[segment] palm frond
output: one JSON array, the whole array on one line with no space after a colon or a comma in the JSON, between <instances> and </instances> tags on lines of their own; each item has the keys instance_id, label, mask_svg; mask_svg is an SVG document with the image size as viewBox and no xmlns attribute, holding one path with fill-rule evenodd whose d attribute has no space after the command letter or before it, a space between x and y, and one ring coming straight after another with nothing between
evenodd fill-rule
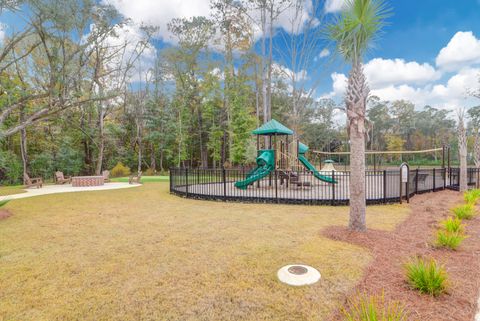
<instances>
[{"instance_id":1,"label":"palm frond","mask_svg":"<svg viewBox=\"0 0 480 321\"><path fill-rule=\"evenodd\" d=\"M373 44L378 37L382 29L387 25L386 20L392 13L391 9L384 0L346 0L346 4L340 16L327 26L327 36L336 43L337 52L346 60L354 64L360 61L366 52Z\"/></svg>"}]
</instances>

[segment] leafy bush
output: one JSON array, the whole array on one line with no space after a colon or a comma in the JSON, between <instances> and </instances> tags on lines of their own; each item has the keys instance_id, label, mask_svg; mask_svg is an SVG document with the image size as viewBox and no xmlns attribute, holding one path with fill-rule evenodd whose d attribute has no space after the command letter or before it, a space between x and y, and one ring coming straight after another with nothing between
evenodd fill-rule
<instances>
[{"instance_id":1,"label":"leafy bush","mask_svg":"<svg viewBox=\"0 0 480 321\"><path fill-rule=\"evenodd\" d=\"M441 222L441 226L443 227L445 231L453 233L463 233L464 231L464 224L462 224L462 220L456 217L449 217L448 219Z\"/></svg>"},{"instance_id":2,"label":"leafy bush","mask_svg":"<svg viewBox=\"0 0 480 321\"><path fill-rule=\"evenodd\" d=\"M45 179L53 177L54 169L52 157L48 152L42 152L34 157L30 163L30 173L29 173L31 177L41 177Z\"/></svg>"},{"instance_id":3,"label":"leafy bush","mask_svg":"<svg viewBox=\"0 0 480 321\"><path fill-rule=\"evenodd\" d=\"M405 265L407 279L411 286L416 289L421 293L437 296L445 292L447 287L447 279L448 277L444 268L438 265L436 261L432 258L428 262L421 258L417 258Z\"/></svg>"},{"instance_id":4,"label":"leafy bush","mask_svg":"<svg viewBox=\"0 0 480 321\"><path fill-rule=\"evenodd\" d=\"M153 176L157 175L157 171L152 170L154 169L148 168L143 174L143 176Z\"/></svg>"},{"instance_id":5,"label":"leafy bush","mask_svg":"<svg viewBox=\"0 0 480 321\"><path fill-rule=\"evenodd\" d=\"M480 189L473 189L475 190L471 190L464 193L464 198L467 204L476 205L480 199Z\"/></svg>"},{"instance_id":6,"label":"leafy bush","mask_svg":"<svg viewBox=\"0 0 480 321\"><path fill-rule=\"evenodd\" d=\"M121 162L118 162L115 167L111 169L110 173L111 177L125 177L130 175L131 173L130 168L126 166Z\"/></svg>"},{"instance_id":7,"label":"leafy bush","mask_svg":"<svg viewBox=\"0 0 480 321\"><path fill-rule=\"evenodd\" d=\"M0 151L0 179L2 184L9 185L21 184L23 180L23 167L22 163L18 157L14 153L10 151Z\"/></svg>"},{"instance_id":8,"label":"leafy bush","mask_svg":"<svg viewBox=\"0 0 480 321\"><path fill-rule=\"evenodd\" d=\"M437 232L437 240L436 242L438 247L445 247L454 250L456 250L458 247L466 237L466 236L459 232L451 232L441 230Z\"/></svg>"},{"instance_id":9,"label":"leafy bush","mask_svg":"<svg viewBox=\"0 0 480 321\"><path fill-rule=\"evenodd\" d=\"M356 298L347 302L347 306L342 311L344 321L405 321L408 319L408 315L404 307L400 303L395 301L386 303L383 295L381 296L371 296L361 295Z\"/></svg>"},{"instance_id":10,"label":"leafy bush","mask_svg":"<svg viewBox=\"0 0 480 321\"><path fill-rule=\"evenodd\" d=\"M475 215L475 209L473 205L471 204L467 204L465 205L461 205L456 207L452 210L455 215L457 218L462 220L465 219L472 219Z\"/></svg>"}]
</instances>

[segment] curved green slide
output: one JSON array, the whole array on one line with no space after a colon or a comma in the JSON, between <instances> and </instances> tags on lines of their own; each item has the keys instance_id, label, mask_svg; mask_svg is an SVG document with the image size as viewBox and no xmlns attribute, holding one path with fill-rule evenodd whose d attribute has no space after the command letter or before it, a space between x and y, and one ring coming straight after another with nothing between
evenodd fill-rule
<instances>
[{"instance_id":1,"label":"curved green slide","mask_svg":"<svg viewBox=\"0 0 480 321\"><path fill-rule=\"evenodd\" d=\"M246 180L236 182L235 187L245 190L247 189L249 185L265 177L271 173L275 168L274 164L275 160L274 154L274 150L259 150L259 155L256 160L257 166L254 170L247 174Z\"/></svg>"},{"instance_id":2,"label":"curved green slide","mask_svg":"<svg viewBox=\"0 0 480 321\"><path fill-rule=\"evenodd\" d=\"M301 143L299 143L299 154L298 159L307 169L311 171L316 178L322 181L329 183L337 183L332 177L321 175L312 164L308 161L304 155L308 150L308 146L305 145Z\"/></svg>"}]
</instances>

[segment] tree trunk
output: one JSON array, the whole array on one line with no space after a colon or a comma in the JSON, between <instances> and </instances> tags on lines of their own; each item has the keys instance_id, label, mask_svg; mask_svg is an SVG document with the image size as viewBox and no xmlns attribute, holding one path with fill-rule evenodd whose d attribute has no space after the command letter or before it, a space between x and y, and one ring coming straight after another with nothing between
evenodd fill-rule
<instances>
[{"instance_id":1,"label":"tree trunk","mask_svg":"<svg viewBox=\"0 0 480 321\"><path fill-rule=\"evenodd\" d=\"M458 117L459 117L458 130L458 143L459 147L460 167L460 177L459 188L460 192L464 192L468 189L468 185L467 180L468 180L467 173L467 143L466 130L464 122L464 115L463 111L460 111Z\"/></svg>"},{"instance_id":2,"label":"tree trunk","mask_svg":"<svg viewBox=\"0 0 480 321\"><path fill-rule=\"evenodd\" d=\"M475 166L476 168L480 168L480 129L477 129L476 131L474 145L474 158Z\"/></svg>"},{"instance_id":3,"label":"tree trunk","mask_svg":"<svg viewBox=\"0 0 480 321\"><path fill-rule=\"evenodd\" d=\"M350 212L349 229L356 231L366 231L366 214L365 169L365 139L366 131L365 124L366 102L369 92L361 63L354 64L350 73L346 98L346 102L348 125L350 140L350 162Z\"/></svg>"},{"instance_id":4,"label":"tree trunk","mask_svg":"<svg viewBox=\"0 0 480 321\"><path fill-rule=\"evenodd\" d=\"M103 105L104 104L100 103L99 110L99 120L98 124L99 128L99 135L98 140L99 138L97 162L95 174L99 176L102 172L104 153L104 142L105 138L104 127L104 110Z\"/></svg>"},{"instance_id":5,"label":"tree trunk","mask_svg":"<svg viewBox=\"0 0 480 321\"><path fill-rule=\"evenodd\" d=\"M28 160L27 139L27 135L26 130L24 127L20 132L20 144L21 154L23 166L23 176L24 178L27 174L28 170ZM24 106L22 106L20 114L20 121L23 122L25 114L24 113Z\"/></svg>"},{"instance_id":6,"label":"tree trunk","mask_svg":"<svg viewBox=\"0 0 480 321\"><path fill-rule=\"evenodd\" d=\"M150 168L153 172L154 174L156 171L156 162L155 151L155 147L153 143L150 143Z\"/></svg>"}]
</instances>

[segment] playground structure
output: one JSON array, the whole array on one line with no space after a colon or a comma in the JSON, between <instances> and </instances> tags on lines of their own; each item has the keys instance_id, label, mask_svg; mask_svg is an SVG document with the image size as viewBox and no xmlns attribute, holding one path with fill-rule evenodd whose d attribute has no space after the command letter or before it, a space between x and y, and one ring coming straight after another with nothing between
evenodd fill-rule
<instances>
[{"instance_id":1,"label":"playground structure","mask_svg":"<svg viewBox=\"0 0 480 321\"><path fill-rule=\"evenodd\" d=\"M311 172L315 178L326 183L334 184L337 182L330 176L321 174L308 160L305 155L310 148L294 137L293 131L277 121L273 119L252 132L257 138L257 156L256 161L257 167L248 173L245 179L235 183L235 187L241 189L245 190L250 186L257 182L257 188L261 187L260 180L269 177L269 186L272 186L272 172L278 173L280 177L280 185L285 184L287 188L289 185L304 186L311 186L310 182L303 180L300 174L302 166ZM261 137L264 137L262 149L262 141ZM289 139L293 136L292 140Z\"/></svg>"},{"instance_id":2,"label":"playground structure","mask_svg":"<svg viewBox=\"0 0 480 321\"><path fill-rule=\"evenodd\" d=\"M337 152L309 151L308 147L295 138L294 132L277 121L273 120L251 132L257 136L257 156L254 168L171 168L170 173L170 189L171 193L189 198L228 201L257 202L320 205L345 205L349 203L350 195L350 171L346 167L334 163L333 159L341 157L348 160L350 152ZM420 151L367 151L366 155L374 158L373 169L366 168L366 204L377 204L396 203L420 193L433 192L444 189L459 189L459 168L451 167L449 147L444 147ZM392 165L387 167L379 166L378 158L383 154L401 159L406 155L419 155L428 153L441 153L441 166L422 168L411 166L406 173L401 172L400 166ZM468 168L468 186L480 188L480 168ZM324 158L320 171L306 157L307 152L315 158Z\"/></svg>"}]
</instances>

